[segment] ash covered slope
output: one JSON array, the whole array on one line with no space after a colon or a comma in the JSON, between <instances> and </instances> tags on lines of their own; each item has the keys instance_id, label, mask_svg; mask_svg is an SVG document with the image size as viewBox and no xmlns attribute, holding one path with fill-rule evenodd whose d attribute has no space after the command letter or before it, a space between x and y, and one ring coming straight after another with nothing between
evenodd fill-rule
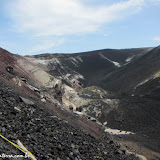
<instances>
[{"instance_id":1,"label":"ash covered slope","mask_svg":"<svg viewBox=\"0 0 160 160\"><path fill-rule=\"evenodd\" d=\"M116 94L118 92L120 96L116 96L119 101L118 108L113 109L112 111L100 117L101 122L108 121L107 126L117 129L131 131L137 135L126 138L128 140L140 143L147 148L153 151L160 153L160 120L160 88L160 47L158 46L141 56L127 64L119 68L108 75L104 76L101 80L98 85Z\"/></svg>"},{"instance_id":2,"label":"ash covered slope","mask_svg":"<svg viewBox=\"0 0 160 160\"><path fill-rule=\"evenodd\" d=\"M86 99L90 98L92 100L82 106L82 112L85 110L89 115L91 114L102 123L107 122L107 127L128 131L132 131L136 135L128 136L127 140L136 142L148 149L151 156L152 150L159 153L160 143L159 145L160 137L160 118L160 112L159 108L160 104L159 98L160 92L159 88L160 72L160 50L159 46L154 48L149 48L125 50L104 50L85 53L81 53L69 55L41 55L27 58L33 60L37 64L44 67L48 73L54 74L56 72L56 76L60 76L72 86L73 86L75 80L78 85L80 79L84 86L97 85L108 91L111 91L114 99L120 102L116 108L114 103L108 104L108 95L103 97L95 98L93 92L100 89L85 88L77 92L82 98ZM96 110L98 110L98 115L96 111ZM114 102L114 100L109 101Z\"/></svg>"},{"instance_id":3,"label":"ash covered slope","mask_svg":"<svg viewBox=\"0 0 160 160\"><path fill-rule=\"evenodd\" d=\"M101 80L99 84L102 87L108 90L116 92L123 92L137 87L142 84L146 82L150 79L154 79L159 76L160 66L160 46L156 47L151 50L137 59L126 65L120 68L113 72L109 75L104 76Z\"/></svg>"},{"instance_id":4,"label":"ash covered slope","mask_svg":"<svg viewBox=\"0 0 160 160\"><path fill-rule=\"evenodd\" d=\"M120 146L114 143L109 136L103 133L97 125L83 118L75 116L70 112L61 109L61 102L55 95L50 99L54 99L54 101L50 101L49 97L44 98L41 97L45 92L41 90L52 90L56 93L53 82L52 84L49 78L47 73L22 57L10 54L10 53L0 48L0 74L0 124L1 122L0 128L1 134L15 143L19 139L29 151L31 151L37 159L77 159L116 159L137 159L133 156L127 156L124 151L120 149ZM21 155L22 153L10 144L2 139L0 139L0 154L13 155ZM44 75L46 76L44 80Z\"/></svg>"},{"instance_id":5,"label":"ash covered slope","mask_svg":"<svg viewBox=\"0 0 160 160\"><path fill-rule=\"evenodd\" d=\"M135 60L135 59L152 49L150 48L143 48L141 49L132 49L114 50L110 49L100 50L89 52L80 53L72 54L45 54L28 57L27 58L35 63L45 67L47 72L54 76L58 77L56 78L61 78L67 82L71 85L73 85L73 82L78 83L78 82L82 83L86 86L94 85L98 84L104 76L108 75L115 71L120 67L131 61Z\"/></svg>"}]
</instances>

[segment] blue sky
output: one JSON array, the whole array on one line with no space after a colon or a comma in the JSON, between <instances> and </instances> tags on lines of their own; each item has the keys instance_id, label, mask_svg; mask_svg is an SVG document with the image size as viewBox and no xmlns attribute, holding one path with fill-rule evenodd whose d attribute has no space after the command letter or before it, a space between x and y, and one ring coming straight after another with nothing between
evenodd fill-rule
<instances>
[{"instance_id":1,"label":"blue sky","mask_svg":"<svg viewBox=\"0 0 160 160\"><path fill-rule=\"evenodd\" d=\"M23 55L29 55L45 53L72 53L110 48L116 49L125 48L151 47L160 45L160 0L86 0L0 0L1 3L0 8L0 47L8 50L13 53Z\"/></svg>"}]
</instances>

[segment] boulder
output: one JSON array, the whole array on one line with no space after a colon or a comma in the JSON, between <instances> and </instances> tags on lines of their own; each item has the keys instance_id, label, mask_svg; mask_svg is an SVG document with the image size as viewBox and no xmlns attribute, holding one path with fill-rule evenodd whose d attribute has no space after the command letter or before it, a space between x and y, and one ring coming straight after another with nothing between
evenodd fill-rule
<instances>
[{"instance_id":1,"label":"boulder","mask_svg":"<svg viewBox=\"0 0 160 160\"><path fill-rule=\"evenodd\" d=\"M25 104L30 105L34 105L34 102L26 98L20 96L21 102L22 100Z\"/></svg>"}]
</instances>

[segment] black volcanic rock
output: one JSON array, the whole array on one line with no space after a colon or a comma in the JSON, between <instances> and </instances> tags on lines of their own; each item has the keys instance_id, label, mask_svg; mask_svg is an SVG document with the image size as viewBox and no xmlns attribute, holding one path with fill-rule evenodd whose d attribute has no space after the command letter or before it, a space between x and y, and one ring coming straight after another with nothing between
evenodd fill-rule
<instances>
[{"instance_id":1,"label":"black volcanic rock","mask_svg":"<svg viewBox=\"0 0 160 160\"><path fill-rule=\"evenodd\" d=\"M20 101L18 93L12 89L4 85L4 83L0 82L0 95L1 93L0 102L1 109L0 116L0 122L1 124L0 129L2 134L7 138L15 143L18 138L30 152L33 153L36 158L40 160L49 159L85 159L109 159L114 160L120 159L127 160L138 159L133 156L128 156L120 152L118 154L114 151L118 149L114 143L111 145L96 139L92 136L72 126L56 116L50 111L50 114L40 103L34 102L36 103L31 105ZM6 141L0 138L0 154L13 155L24 155L20 151ZM21 110L17 112L14 107L21 108Z\"/></svg>"}]
</instances>

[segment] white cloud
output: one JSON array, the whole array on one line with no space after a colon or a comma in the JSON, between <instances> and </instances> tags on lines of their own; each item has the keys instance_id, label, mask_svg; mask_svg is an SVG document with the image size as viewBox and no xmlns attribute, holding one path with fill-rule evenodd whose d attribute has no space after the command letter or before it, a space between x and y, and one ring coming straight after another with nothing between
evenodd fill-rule
<instances>
[{"instance_id":1,"label":"white cloud","mask_svg":"<svg viewBox=\"0 0 160 160\"><path fill-rule=\"evenodd\" d=\"M160 36L158 37L159 36L155 37L151 40L155 41L160 42Z\"/></svg>"},{"instance_id":2,"label":"white cloud","mask_svg":"<svg viewBox=\"0 0 160 160\"><path fill-rule=\"evenodd\" d=\"M106 37L111 36L109 34L105 34L102 36Z\"/></svg>"},{"instance_id":3,"label":"white cloud","mask_svg":"<svg viewBox=\"0 0 160 160\"><path fill-rule=\"evenodd\" d=\"M85 1L77 0L14 0L14 2L10 2L9 6L10 14L15 22L18 31L26 32L27 31L31 31L34 36L35 36L68 35L93 32L99 29L102 25L119 19L124 18L137 12L144 4L144 0L130 0L120 1L119 3L115 3L110 6L90 6L85 3Z\"/></svg>"},{"instance_id":4,"label":"white cloud","mask_svg":"<svg viewBox=\"0 0 160 160\"><path fill-rule=\"evenodd\" d=\"M54 42L50 40L46 40L42 42L42 44L35 46L28 52L30 53L39 52L40 51L44 51L51 48L62 44L62 42L63 44L65 40L64 39L60 39Z\"/></svg>"}]
</instances>

